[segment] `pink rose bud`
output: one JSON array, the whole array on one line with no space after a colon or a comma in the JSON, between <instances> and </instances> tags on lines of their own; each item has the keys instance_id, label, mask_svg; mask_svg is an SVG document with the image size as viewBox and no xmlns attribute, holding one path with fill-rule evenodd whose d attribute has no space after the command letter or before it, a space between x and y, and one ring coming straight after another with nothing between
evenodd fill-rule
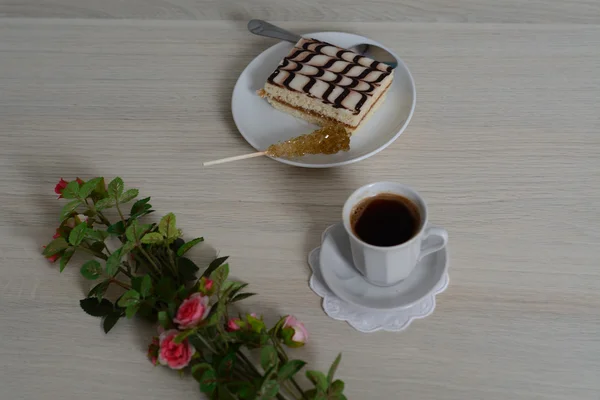
<instances>
[{"instance_id":1,"label":"pink rose bud","mask_svg":"<svg viewBox=\"0 0 600 400\"><path fill-rule=\"evenodd\" d=\"M46 256L47 259L52 263L56 262L61 256L61 254L59 253L49 256ZM45 247L47 246L42 246L43 249L47 248Z\"/></svg>"},{"instance_id":2,"label":"pink rose bud","mask_svg":"<svg viewBox=\"0 0 600 400\"><path fill-rule=\"evenodd\" d=\"M83 214L78 214L75 218L77 224L82 223L87 223L89 217Z\"/></svg>"},{"instance_id":3,"label":"pink rose bud","mask_svg":"<svg viewBox=\"0 0 600 400\"><path fill-rule=\"evenodd\" d=\"M54 263L61 257L60 254L54 254L54 255L46 257L51 263Z\"/></svg>"},{"instance_id":4,"label":"pink rose bud","mask_svg":"<svg viewBox=\"0 0 600 400\"><path fill-rule=\"evenodd\" d=\"M308 332L303 324L294 317L290 315L286 317L286 318L282 327L282 333L284 342L287 346L292 347L300 347L307 343L308 339Z\"/></svg>"},{"instance_id":5,"label":"pink rose bud","mask_svg":"<svg viewBox=\"0 0 600 400\"><path fill-rule=\"evenodd\" d=\"M228 320L227 327L226 326L227 331L231 332L240 330L241 328L238 324L242 321L238 318L232 318Z\"/></svg>"},{"instance_id":6,"label":"pink rose bud","mask_svg":"<svg viewBox=\"0 0 600 400\"><path fill-rule=\"evenodd\" d=\"M208 279L207 279L204 286L207 291L210 291L212 289L214 282L212 280Z\"/></svg>"},{"instance_id":7,"label":"pink rose bud","mask_svg":"<svg viewBox=\"0 0 600 400\"><path fill-rule=\"evenodd\" d=\"M195 327L206 318L210 311L209 300L208 296L204 296L200 293L194 293L185 300L182 303L179 307L173 322L179 325L179 329L183 330Z\"/></svg>"},{"instance_id":8,"label":"pink rose bud","mask_svg":"<svg viewBox=\"0 0 600 400\"><path fill-rule=\"evenodd\" d=\"M158 362L162 365L166 365L172 369L179 370L188 366L195 352L194 348L186 338L179 344L174 343L174 339L180 332L174 329L172 329L161 333L159 341Z\"/></svg>"},{"instance_id":9,"label":"pink rose bud","mask_svg":"<svg viewBox=\"0 0 600 400\"><path fill-rule=\"evenodd\" d=\"M78 176L76 179L76 181L79 185L83 185L84 184L84 180L83 182Z\"/></svg>"},{"instance_id":10,"label":"pink rose bud","mask_svg":"<svg viewBox=\"0 0 600 400\"><path fill-rule=\"evenodd\" d=\"M154 337L151 343L148 348L148 352L147 355L149 359L153 365L157 365L158 363L159 342L159 338L158 337Z\"/></svg>"},{"instance_id":11,"label":"pink rose bud","mask_svg":"<svg viewBox=\"0 0 600 400\"><path fill-rule=\"evenodd\" d=\"M58 229L57 229L55 234L54 234L52 238L55 239L59 238L61 236Z\"/></svg>"},{"instance_id":12,"label":"pink rose bud","mask_svg":"<svg viewBox=\"0 0 600 400\"><path fill-rule=\"evenodd\" d=\"M55 187L55 193L59 195L58 198L62 198L62 191L66 188L67 184L69 183L62 178L60 180Z\"/></svg>"}]
</instances>

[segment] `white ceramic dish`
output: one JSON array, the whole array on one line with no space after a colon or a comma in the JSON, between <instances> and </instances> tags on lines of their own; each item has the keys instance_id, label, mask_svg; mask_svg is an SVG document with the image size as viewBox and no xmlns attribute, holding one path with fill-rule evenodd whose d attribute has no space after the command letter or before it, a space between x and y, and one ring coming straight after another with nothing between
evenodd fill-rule
<instances>
[{"instance_id":1,"label":"white ceramic dish","mask_svg":"<svg viewBox=\"0 0 600 400\"><path fill-rule=\"evenodd\" d=\"M352 135L350 151L331 155L311 155L293 159L275 159L280 162L296 166L312 168L325 168L345 165L365 159L383 150L397 139L407 126L414 112L416 97L414 82L409 70L399 57L388 48L379 43L359 35L337 32L320 32L303 35L326 41L345 48L362 43L374 44L387 50L398 59L394 80L385 101L367 122ZM263 151L271 144L310 132L318 127L276 110L255 93L262 88L268 77L293 46L291 43L281 42L260 53L242 72L235 86L232 97L232 112L234 120L243 137L257 150Z\"/></svg>"},{"instance_id":2,"label":"white ceramic dish","mask_svg":"<svg viewBox=\"0 0 600 400\"><path fill-rule=\"evenodd\" d=\"M362 307L375 310L397 309L411 306L433 294L446 275L448 266L447 246L438 251L424 257L406 279L392 286L382 287L371 284L360 274L353 264L349 240L342 223L338 223L329 228L324 234L319 255L319 265L323 280L335 295L346 302Z\"/></svg>"}]
</instances>

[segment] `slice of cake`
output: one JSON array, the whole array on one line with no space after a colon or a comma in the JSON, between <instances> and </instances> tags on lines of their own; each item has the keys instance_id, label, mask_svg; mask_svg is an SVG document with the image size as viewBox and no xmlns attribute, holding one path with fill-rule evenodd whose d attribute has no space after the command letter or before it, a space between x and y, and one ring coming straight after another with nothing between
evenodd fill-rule
<instances>
[{"instance_id":1,"label":"slice of cake","mask_svg":"<svg viewBox=\"0 0 600 400\"><path fill-rule=\"evenodd\" d=\"M385 95L393 80L393 69L388 65L339 47L313 39L302 38L280 63L277 68L269 77L263 89L258 91L259 95L267 100L274 108L310 122L322 125L329 123L340 123L350 132L359 128L384 100Z\"/></svg>"}]
</instances>

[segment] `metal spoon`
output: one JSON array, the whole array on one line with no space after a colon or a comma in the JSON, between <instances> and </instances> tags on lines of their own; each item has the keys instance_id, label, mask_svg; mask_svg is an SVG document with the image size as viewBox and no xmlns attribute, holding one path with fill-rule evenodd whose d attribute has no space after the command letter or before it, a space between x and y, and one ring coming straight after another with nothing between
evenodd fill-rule
<instances>
[{"instance_id":1,"label":"metal spoon","mask_svg":"<svg viewBox=\"0 0 600 400\"><path fill-rule=\"evenodd\" d=\"M248 22L248 30L252 33L256 35L274 38L294 43L298 42L302 37L299 35L285 30L263 20L253 19ZM359 54L385 63L389 65L393 68L397 67L398 63L397 59L390 53L379 46L367 44L359 44L348 49Z\"/></svg>"}]
</instances>

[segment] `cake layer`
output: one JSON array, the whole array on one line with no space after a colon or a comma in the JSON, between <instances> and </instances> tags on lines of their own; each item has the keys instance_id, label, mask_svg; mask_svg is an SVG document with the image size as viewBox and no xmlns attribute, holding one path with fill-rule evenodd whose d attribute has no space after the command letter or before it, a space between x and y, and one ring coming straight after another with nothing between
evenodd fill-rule
<instances>
[{"instance_id":1,"label":"cake layer","mask_svg":"<svg viewBox=\"0 0 600 400\"><path fill-rule=\"evenodd\" d=\"M325 116L313 111L303 109L299 107L293 106L277 99L267 97L267 101L276 109L311 123L323 126L332 123L340 123L339 121ZM385 100L385 93L372 105L371 109L366 112L361 121L356 126L352 126L342 123L348 132L353 132L361 127L371 116Z\"/></svg>"}]
</instances>

